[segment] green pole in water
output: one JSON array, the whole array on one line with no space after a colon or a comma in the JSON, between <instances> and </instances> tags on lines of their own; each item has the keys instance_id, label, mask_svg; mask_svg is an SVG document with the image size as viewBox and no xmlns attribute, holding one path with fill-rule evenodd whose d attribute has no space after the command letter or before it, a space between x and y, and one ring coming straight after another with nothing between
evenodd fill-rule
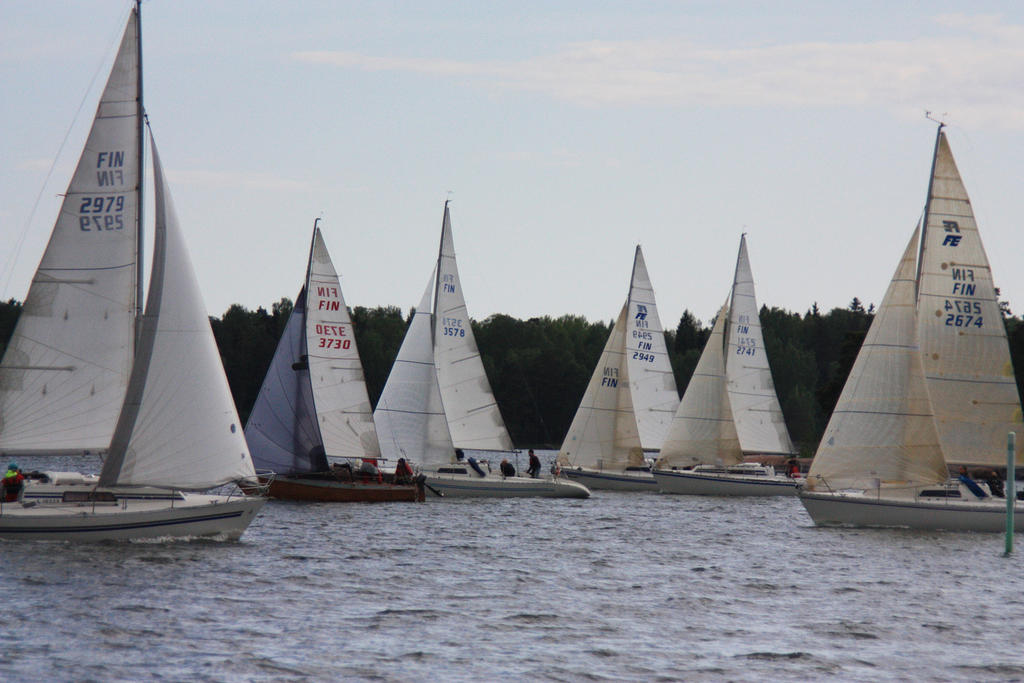
<instances>
[{"instance_id":1,"label":"green pole in water","mask_svg":"<svg viewBox=\"0 0 1024 683\"><path fill-rule=\"evenodd\" d=\"M1010 555L1013 550L1014 520L1014 509L1016 497L1015 478L1015 432L1009 432L1007 440L1007 470L1006 495L1007 513L1005 547L1005 555Z\"/></svg>"}]
</instances>

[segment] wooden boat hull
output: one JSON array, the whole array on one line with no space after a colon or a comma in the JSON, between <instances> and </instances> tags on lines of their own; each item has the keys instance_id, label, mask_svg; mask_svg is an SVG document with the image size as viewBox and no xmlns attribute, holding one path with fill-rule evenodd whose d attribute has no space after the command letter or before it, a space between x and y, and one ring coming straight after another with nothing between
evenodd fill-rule
<instances>
[{"instance_id":1,"label":"wooden boat hull","mask_svg":"<svg viewBox=\"0 0 1024 683\"><path fill-rule=\"evenodd\" d=\"M627 492L650 492L657 493L659 489L657 482L649 471L632 473L624 472L609 472L579 468L567 468L562 470L562 475L582 484L593 490L609 490Z\"/></svg>"},{"instance_id":2,"label":"wooden boat hull","mask_svg":"<svg viewBox=\"0 0 1024 683\"><path fill-rule=\"evenodd\" d=\"M0 504L0 539L80 541L119 541L175 537L213 537L237 541L265 503L265 498L255 497L184 494L172 499L136 499L120 498L114 503L93 503L37 502Z\"/></svg>"},{"instance_id":3,"label":"wooden boat hull","mask_svg":"<svg viewBox=\"0 0 1024 683\"><path fill-rule=\"evenodd\" d=\"M542 478L487 476L481 477L475 474L462 475L454 474L426 474L425 485L429 496L436 497L440 494L445 497L460 498L478 497L497 498L526 497L570 498L586 498L590 496L590 490L582 484L559 477Z\"/></svg>"},{"instance_id":4,"label":"wooden boat hull","mask_svg":"<svg viewBox=\"0 0 1024 683\"><path fill-rule=\"evenodd\" d=\"M797 486L802 480L789 478L782 475L761 476L721 473L701 473L692 471L654 470L653 476L661 493L690 495L731 496L796 496Z\"/></svg>"},{"instance_id":5,"label":"wooden boat hull","mask_svg":"<svg viewBox=\"0 0 1024 683\"><path fill-rule=\"evenodd\" d=\"M396 484L371 481L344 481L336 479L275 476L270 482L268 495L273 499L316 502L421 502L424 498L424 489L416 484ZM267 484L268 479L261 477L261 483Z\"/></svg>"},{"instance_id":6,"label":"wooden boat hull","mask_svg":"<svg viewBox=\"0 0 1024 683\"><path fill-rule=\"evenodd\" d=\"M898 527L927 530L1005 532L1006 512L1006 499L993 499L978 501L885 497L872 496L864 493L799 491L800 499L814 523L820 526L881 527ZM1015 531L1024 528L1024 504L1017 500L1014 511Z\"/></svg>"}]
</instances>

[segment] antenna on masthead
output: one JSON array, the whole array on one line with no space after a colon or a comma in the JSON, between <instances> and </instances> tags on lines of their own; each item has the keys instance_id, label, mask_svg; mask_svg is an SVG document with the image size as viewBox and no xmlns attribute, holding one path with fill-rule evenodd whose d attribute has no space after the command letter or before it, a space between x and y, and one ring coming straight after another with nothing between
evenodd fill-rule
<instances>
[{"instance_id":1,"label":"antenna on masthead","mask_svg":"<svg viewBox=\"0 0 1024 683\"><path fill-rule=\"evenodd\" d=\"M942 119L936 118L932 116L932 112L929 110L925 110L925 117L930 120L938 124L940 131L946 124ZM943 113L942 115L943 117L948 116L948 113Z\"/></svg>"}]
</instances>

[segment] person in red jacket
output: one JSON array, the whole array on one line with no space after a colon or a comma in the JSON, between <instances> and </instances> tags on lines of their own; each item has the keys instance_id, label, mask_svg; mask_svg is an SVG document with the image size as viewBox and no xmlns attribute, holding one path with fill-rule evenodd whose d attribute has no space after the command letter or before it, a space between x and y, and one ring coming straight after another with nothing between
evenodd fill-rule
<instances>
[{"instance_id":1,"label":"person in red jacket","mask_svg":"<svg viewBox=\"0 0 1024 683\"><path fill-rule=\"evenodd\" d=\"M395 476L395 484L411 484L413 477L413 470L404 458L399 458L396 465Z\"/></svg>"},{"instance_id":2,"label":"person in red jacket","mask_svg":"<svg viewBox=\"0 0 1024 683\"><path fill-rule=\"evenodd\" d=\"M23 490L25 477L21 472L16 463L11 462L8 467L7 471L0 485L2 492L4 502L16 502L19 498Z\"/></svg>"}]
</instances>

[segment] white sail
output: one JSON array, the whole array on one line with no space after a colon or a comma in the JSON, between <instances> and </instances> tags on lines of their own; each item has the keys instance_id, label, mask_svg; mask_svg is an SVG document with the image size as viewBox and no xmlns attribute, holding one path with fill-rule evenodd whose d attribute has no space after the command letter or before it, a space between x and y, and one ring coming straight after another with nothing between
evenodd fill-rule
<instances>
[{"instance_id":1,"label":"white sail","mask_svg":"<svg viewBox=\"0 0 1024 683\"><path fill-rule=\"evenodd\" d=\"M917 315L915 301L915 277L918 230L915 230L866 336L827 426L807 477L807 489L876 488L882 483L925 484L945 481L948 475L939 442L925 384L917 338Z\"/></svg>"},{"instance_id":2,"label":"white sail","mask_svg":"<svg viewBox=\"0 0 1024 683\"><path fill-rule=\"evenodd\" d=\"M561 465L602 470L623 471L629 466L640 466L645 464L632 402L629 371L624 352L626 338L628 306L625 302L611 332L557 457Z\"/></svg>"},{"instance_id":3,"label":"white sail","mask_svg":"<svg viewBox=\"0 0 1024 683\"><path fill-rule=\"evenodd\" d=\"M744 234L740 243L732 293L727 338L726 367L732 411L743 452L765 454L790 454L794 452L777 396L764 344L754 286Z\"/></svg>"},{"instance_id":4,"label":"white sail","mask_svg":"<svg viewBox=\"0 0 1024 683\"><path fill-rule=\"evenodd\" d=\"M28 292L18 322L0 367L0 450L7 452L65 452L102 451L108 448L124 397L133 358L138 226L139 149L137 15L131 14L76 171L69 185L48 244Z\"/></svg>"},{"instance_id":5,"label":"white sail","mask_svg":"<svg viewBox=\"0 0 1024 683\"><path fill-rule=\"evenodd\" d=\"M707 464L724 466L740 463L743 457L730 403L725 367L725 329L728 318L728 304L724 304L719 311L710 335L671 424L657 462L658 468Z\"/></svg>"},{"instance_id":6,"label":"white sail","mask_svg":"<svg viewBox=\"0 0 1024 683\"><path fill-rule=\"evenodd\" d=\"M431 274L431 279L404 338L374 413L381 454L392 462L401 457L420 465L437 465L452 462L454 458L454 449L443 405L434 362L433 335L433 317L429 309L435 288L435 275Z\"/></svg>"},{"instance_id":7,"label":"white sail","mask_svg":"<svg viewBox=\"0 0 1024 683\"><path fill-rule=\"evenodd\" d=\"M635 254L628 304L628 333L624 340L634 412L643 449L654 450L660 448L679 403L679 397L658 312L653 289L639 244Z\"/></svg>"},{"instance_id":8,"label":"white sail","mask_svg":"<svg viewBox=\"0 0 1024 683\"><path fill-rule=\"evenodd\" d=\"M472 332L470 320L463 295L456 262L449 211L446 201L444 212L434 305L435 323L434 351L438 378L453 442L460 448L492 450L511 450L513 445L494 397Z\"/></svg>"},{"instance_id":9,"label":"white sail","mask_svg":"<svg viewBox=\"0 0 1024 683\"><path fill-rule=\"evenodd\" d=\"M329 456L376 458L380 454L361 362L358 354L353 327L342 292L339 279L319 229L315 229L311 251L306 290L306 339L309 373L317 418L325 452Z\"/></svg>"},{"instance_id":10,"label":"white sail","mask_svg":"<svg viewBox=\"0 0 1024 683\"><path fill-rule=\"evenodd\" d=\"M102 485L149 485L201 490L254 475L254 470L199 288L171 200L155 145L151 141L155 191L155 236L152 272L137 360L133 368L128 393L100 479Z\"/></svg>"},{"instance_id":11,"label":"white sail","mask_svg":"<svg viewBox=\"0 0 1024 683\"><path fill-rule=\"evenodd\" d=\"M945 459L950 463L970 463L997 466L1004 465L1007 432L1022 433L1021 407L1004 326L995 291L992 275L969 200L944 133L938 132L920 256L918 301L920 342L927 385ZM1018 438L1017 462L1024 452L1024 438Z\"/></svg>"}]
</instances>

